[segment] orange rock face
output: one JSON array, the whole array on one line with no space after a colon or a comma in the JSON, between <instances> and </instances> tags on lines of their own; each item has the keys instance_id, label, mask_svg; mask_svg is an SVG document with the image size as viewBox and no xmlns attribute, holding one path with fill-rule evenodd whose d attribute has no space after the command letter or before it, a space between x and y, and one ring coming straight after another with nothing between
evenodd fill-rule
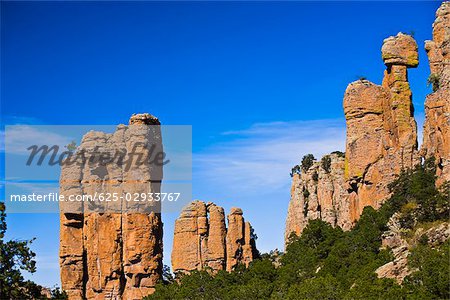
<instances>
[{"instance_id":1,"label":"orange rock face","mask_svg":"<svg viewBox=\"0 0 450 300\"><path fill-rule=\"evenodd\" d=\"M325 170L318 161L306 171L294 175L285 236L287 242L291 233L299 234L311 219L320 219L348 230L358 218L365 206L379 207L389 196L388 184L404 169L411 168L420 161L417 149L417 127L413 115L412 96L407 77L407 68L418 66L417 44L411 36L400 34L385 40L382 49L382 57L387 67L382 85L377 85L366 80L359 80L349 84L345 92L343 105L347 128L345 159L336 155L327 155L331 163L329 170Z\"/></svg>"},{"instance_id":2,"label":"orange rock face","mask_svg":"<svg viewBox=\"0 0 450 300\"><path fill-rule=\"evenodd\" d=\"M351 209L344 178L345 160L343 156L338 154L331 154L326 156L329 160L329 166L317 160L308 170L299 174L293 174L293 178L291 190L291 199L289 204L285 235L285 241L288 241L292 233L298 236L306 226L309 220L314 219L321 219L333 225L337 225L348 230L351 227L350 216Z\"/></svg>"},{"instance_id":3,"label":"orange rock face","mask_svg":"<svg viewBox=\"0 0 450 300\"><path fill-rule=\"evenodd\" d=\"M418 48L416 43L412 36L401 33L394 37L392 36L384 40L382 48L382 58L386 65L401 65L409 67L417 67L419 62L418 57Z\"/></svg>"},{"instance_id":4,"label":"orange rock face","mask_svg":"<svg viewBox=\"0 0 450 300\"><path fill-rule=\"evenodd\" d=\"M404 169L412 168L415 164L419 163L419 157L417 151L417 128L413 114L412 95L408 81L407 68L418 66L417 45L412 37L400 33L396 36L385 39L382 49L382 57L387 67L385 72L382 87L369 82L356 82L349 85L344 96L344 111L347 123L346 160L346 179L352 207L350 217L352 222L358 219L365 206L379 207L389 196L388 184Z\"/></svg>"},{"instance_id":5,"label":"orange rock face","mask_svg":"<svg viewBox=\"0 0 450 300\"><path fill-rule=\"evenodd\" d=\"M385 39L382 48L382 58L386 66L382 85L377 85L366 80L358 80L348 85L344 97L344 107L347 129L345 161L335 158L331 159L331 171L326 177L318 161L302 173L293 175L291 194L286 225L285 239L286 243L292 233L299 235L310 219L321 219L348 230L358 218L366 206L377 208L390 196L388 186L402 170L411 168L420 163L421 158L435 157L436 161L437 177L437 186L450 180L450 12L450 2L443 2L436 14L436 20L433 25L433 41L427 41L425 47L429 58L434 92L427 97L425 104L426 115L423 145L419 154L417 142L417 127L413 115L412 95L408 81L407 68L418 66L417 44L411 36L400 33L396 36Z\"/></svg>"},{"instance_id":6,"label":"orange rock face","mask_svg":"<svg viewBox=\"0 0 450 300\"><path fill-rule=\"evenodd\" d=\"M162 226L159 203L154 202L151 206L120 201L100 202L93 201L89 202L60 202L60 263L62 287L71 299L139 299L153 292L155 286L162 273ZM119 195L123 193L159 192L162 176L162 168L144 163L131 165L112 163L107 164L97 161L93 163L62 165L60 182L60 193L66 197L112 193ZM151 143L162 150L160 126L146 126L150 124L160 124L155 117L146 114L132 116L129 127L120 124L113 134L91 131L84 136L81 145L77 148L77 153L85 152L87 157L97 154L129 153L133 151L146 156L148 149L133 149L138 143Z\"/></svg>"},{"instance_id":7,"label":"orange rock face","mask_svg":"<svg viewBox=\"0 0 450 300\"><path fill-rule=\"evenodd\" d=\"M255 242L252 236L252 229L250 223L244 221L241 210L237 208L233 208L228 216L228 230L225 221L225 216L223 208L211 203L206 203L199 201L194 201L185 207L178 218L175 223L175 228L172 255L172 268L176 274L188 273L194 270L199 270L210 269L214 272L220 270L231 270L239 263L249 264L257 254Z\"/></svg>"},{"instance_id":8,"label":"orange rock face","mask_svg":"<svg viewBox=\"0 0 450 300\"><path fill-rule=\"evenodd\" d=\"M369 206L377 208L389 195L388 184L404 169L411 168L420 161L417 152L417 128L413 113L412 96L407 77L407 67L414 67L418 65L417 54L417 46L412 37L401 33L396 36L385 39L382 49L382 56L387 67L385 72L382 87L366 81L355 82L349 85L344 95L344 109L347 125L346 158L346 179L350 196L352 209L350 218L352 222L358 219L364 207Z\"/></svg>"},{"instance_id":9,"label":"orange rock face","mask_svg":"<svg viewBox=\"0 0 450 300\"><path fill-rule=\"evenodd\" d=\"M433 86L434 92L427 96L425 104L425 120L423 138L423 144L421 150L421 154L426 158L433 157L436 159L437 175L438 177L437 184L440 185L446 181L450 181L450 76L450 2L444 2L438 10L436 14L436 19L433 25L433 41L426 41L425 46L429 59L431 72L430 79L433 79Z\"/></svg>"}]
</instances>

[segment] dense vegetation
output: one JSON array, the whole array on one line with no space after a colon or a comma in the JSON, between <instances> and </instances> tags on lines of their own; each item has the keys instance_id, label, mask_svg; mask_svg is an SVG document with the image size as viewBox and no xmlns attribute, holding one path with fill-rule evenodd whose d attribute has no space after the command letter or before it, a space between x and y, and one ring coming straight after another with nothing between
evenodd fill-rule
<instances>
[{"instance_id":1,"label":"dense vegetation","mask_svg":"<svg viewBox=\"0 0 450 300\"><path fill-rule=\"evenodd\" d=\"M27 271L31 273L36 271L35 253L29 247L32 241L28 240L22 241L15 240L5 241L4 236L7 228L6 221L5 207L4 203L0 202L0 299L48 299L42 293L42 287L29 280L25 280L20 271ZM49 291L51 299L66 299L67 295L56 288Z\"/></svg>"},{"instance_id":2,"label":"dense vegetation","mask_svg":"<svg viewBox=\"0 0 450 300\"><path fill-rule=\"evenodd\" d=\"M417 270L406 278L403 285L399 285L392 279L378 279L374 271L379 267L392 260L391 250L380 250L382 233L387 229L387 221L396 211L400 216L406 232L430 222L437 222L449 219L448 187L442 194L436 190L433 163L428 162L411 171L405 172L391 185L392 197L377 211L370 207L365 208L360 219L351 231L345 232L319 220L311 221L300 237L293 235L285 253L280 256L275 253L264 254L247 268L240 266L230 273L221 270L213 277L206 271L197 271L181 277L178 283L171 280L160 283L155 293L147 298L152 299L379 299L450 299L449 282L449 241L433 250L425 241L412 249L409 259L410 266Z\"/></svg>"}]
</instances>

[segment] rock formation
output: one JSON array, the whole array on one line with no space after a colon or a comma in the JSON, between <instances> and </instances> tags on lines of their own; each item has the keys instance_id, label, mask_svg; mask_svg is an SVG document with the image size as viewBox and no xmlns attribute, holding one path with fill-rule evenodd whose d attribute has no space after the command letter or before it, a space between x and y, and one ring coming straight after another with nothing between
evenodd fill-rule
<instances>
[{"instance_id":1,"label":"rock formation","mask_svg":"<svg viewBox=\"0 0 450 300\"><path fill-rule=\"evenodd\" d=\"M213 271L224 270L231 271L234 267L240 263L248 265L257 254L255 243L252 234L252 228L249 222L244 222L242 210L238 208L232 208L228 218L228 230L226 226L224 209L212 203L205 203L201 201L193 201L184 208L175 223L175 227L172 254L172 267L175 274L189 273L191 271L209 269Z\"/></svg>"},{"instance_id":2,"label":"rock formation","mask_svg":"<svg viewBox=\"0 0 450 300\"><path fill-rule=\"evenodd\" d=\"M299 235L310 219L321 219L348 230L359 217L365 206L379 207L390 195L388 186L402 170L409 169L420 163L421 158L436 157L438 185L450 180L450 66L450 2L444 2L437 12L433 28L433 41L427 41L425 46L429 57L431 73L430 80L433 84L434 92L427 97L425 104L426 118L424 128L424 139L422 149L418 152L417 131L407 70L418 65L418 46L411 36L400 33L384 40L381 51L383 61L386 66L382 85L377 85L364 79L349 84L345 92L343 105L347 128L345 159L331 155L325 156L331 159L331 167L327 173L317 160L309 169L293 175L291 194L286 225L285 238L286 243L292 233Z\"/></svg>"},{"instance_id":3,"label":"rock formation","mask_svg":"<svg viewBox=\"0 0 450 300\"><path fill-rule=\"evenodd\" d=\"M159 192L162 178L162 167L148 162L137 163L134 159L151 154L149 148L142 145L154 145L158 151L162 151L160 127L147 125L159 125L159 120L148 114L132 115L128 126L119 125L113 134L91 131L85 135L75 154L76 158L84 157L89 159L81 163L63 164L60 181L60 194L67 198L77 196L99 197L94 201L60 202L60 263L62 287L71 299L139 299L153 292L154 287L162 272L162 226L159 201L143 204L129 202L119 198L127 193L140 193ZM129 165L125 160L113 162L108 160L117 154L133 159ZM118 198L114 201L97 201L102 197L107 197L107 193L116 194ZM88 160L101 155L105 159Z\"/></svg>"},{"instance_id":4,"label":"rock formation","mask_svg":"<svg viewBox=\"0 0 450 300\"><path fill-rule=\"evenodd\" d=\"M228 221L228 228L226 238L226 258L227 256L226 265L226 270L230 272L239 264L242 263L246 266L258 255L256 248L255 241L253 237L253 230L249 222L244 222L242 209L233 207L227 217Z\"/></svg>"},{"instance_id":5,"label":"rock formation","mask_svg":"<svg viewBox=\"0 0 450 300\"><path fill-rule=\"evenodd\" d=\"M426 237L427 243L430 247L436 247L442 244L450 238L450 224L446 222L433 227L425 231L421 228L418 228L415 232L413 237L409 241L402 237L402 229L399 223L397 214L394 214L390 219L387 225L389 229L382 236L382 249L391 249L394 257L393 261L387 263L379 268L375 271L379 278L391 278L397 281L397 283L401 284L406 276L410 275L414 271L408 268L408 258L411 248L415 247L420 240Z\"/></svg>"},{"instance_id":6,"label":"rock formation","mask_svg":"<svg viewBox=\"0 0 450 300\"><path fill-rule=\"evenodd\" d=\"M371 206L377 208L389 195L388 184L404 169L411 168L419 162L417 150L417 127L413 115L412 94L408 83L407 68L418 66L418 59L417 44L411 36L400 33L396 36L385 39L382 48L382 57L387 68L385 71L382 86L378 86L365 80L360 80L352 83L347 87L344 98L344 110L347 127L345 179L349 193L349 200L353 209L351 213L351 223L357 219L365 206Z\"/></svg>"},{"instance_id":7,"label":"rock formation","mask_svg":"<svg viewBox=\"0 0 450 300\"><path fill-rule=\"evenodd\" d=\"M327 155L321 162L316 162L307 170L293 176L293 180L285 234L286 242L293 231L298 236L310 219L320 219L348 230L362 212L363 208L369 205L376 208L389 196L388 185L402 169L410 168L420 161L417 152L417 129L413 114L412 97L407 77L407 68L418 66L417 44L411 36L400 33L396 36L385 39L382 48L382 57L387 67L384 75L383 84L380 86L363 79L350 83L346 90L343 103L347 127L345 159L336 154ZM327 171L322 165L327 158L330 163Z\"/></svg>"},{"instance_id":8,"label":"rock formation","mask_svg":"<svg viewBox=\"0 0 450 300\"><path fill-rule=\"evenodd\" d=\"M309 169L299 174L293 174L291 193L291 200L289 204L285 235L285 240L287 241L292 232L298 236L310 219L323 219L331 224L340 226L347 229L351 228L350 215L350 209L349 202L345 200L349 197L345 188L344 173L345 160L343 154L339 153L334 153L324 157L320 162L315 161Z\"/></svg>"},{"instance_id":9,"label":"rock formation","mask_svg":"<svg viewBox=\"0 0 450 300\"><path fill-rule=\"evenodd\" d=\"M438 180L436 184L440 185L446 181L450 181L450 76L450 2L444 2L438 10L436 14L436 19L433 25L433 40L425 42L425 48L427 52L431 70L430 81L432 83L434 92L427 96L425 103L425 120L423 136L423 144L421 149L421 153L425 158L434 157L436 163Z\"/></svg>"}]
</instances>

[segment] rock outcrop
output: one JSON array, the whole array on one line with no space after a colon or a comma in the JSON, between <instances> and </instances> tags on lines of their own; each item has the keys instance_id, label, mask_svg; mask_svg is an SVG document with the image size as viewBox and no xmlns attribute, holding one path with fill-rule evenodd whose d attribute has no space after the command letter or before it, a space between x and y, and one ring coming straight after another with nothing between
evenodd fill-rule
<instances>
[{"instance_id":1,"label":"rock outcrop","mask_svg":"<svg viewBox=\"0 0 450 300\"><path fill-rule=\"evenodd\" d=\"M342 153L333 153L324 157L322 161L315 161L309 169L303 172L293 174L291 193L291 200L289 204L285 235L286 242L292 233L298 236L310 219L322 219L333 225L337 225L348 230L351 226L350 217L351 208L346 200L348 197L344 179L345 160Z\"/></svg>"},{"instance_id":2,"label":"rock outcrop","mask_svg":"<svg viewBox=\"0 0 450 300\"><path fill-rule=\"evenodd\" d=\"M227 255L226 266L226 270L230 272L239 264L241 263L248 267L250 263L258 254L256 247L255 240L253 237L253 230L250 223L244 221L242 209L233 207L227 217L228 222L228 226L226 238L226 249Z\"/></svg>"},{"instance_id":3,"label":"rock outcrop","mask_svg":"<svg viewBox=\"0 0 450 300\"><path fill-rule=\"evenodd\" d=\"M309 220L318 218L348 230L359 217L365 206L378 207L389 195L388 184L404 169L411 168L420 161L417 150L417 127L413 115L412 96L407 77L407 68L418 66L417 44L411 36L400 33L396 36L387 38L382 45L382 57L387 68L381 86L362 79L349 84L345 92L343 104L347 128L347 134L345 158L332 154L321 159L330 159L330 170L325 170L318 161L300 174L294 174L291 192L291 201L289 205L285 236L286 242L293 231L298 236Z\"/></svg>"},{"instance_id":4,"label":"rock outcrop","mask_svg":"<svg viewBox=\"0 0 450 300\"><path fill-rule=\"evenodd\" d=\"M379 278L390 278L395 280L400 284L403 282L404 278L414 272L408 266L408 257L410 253L410 249L414 248L417 244L419 240L426 240L428 245L433 248L442 244L450 238L450 224L446 222L426 230L419 228L415 231L414 236L408 240L402 236L402 229L399 223L397 214L394 214L387 223L389 230L382 234L382 249L391 249L394 257L393 261L387 263L379 268L375 271Z\"/></svg>"},{"instance_id":5,"label":"rock outcrop","mask_svg":"<svg viewBox=\"0 0 450 300\"><path fill-rule=\"evenodd\" d=\"M417 128L413 114L412 95L408 81L407 68L418 66L417 44L411 36L400 33L396 36L385 39L382 48L382 57L387 68L385 72L382 87L364 80L360 80L349 85L344 95L344 110L347 126L345 179L347 183L351 205L355 208L351 215L351 222L357 220L365 206L379 207L382 202L388 198L389 194L388 184L404 169L411 168L420 161L417 151Z\"/></svg>"},{"instance_id":6,"label":"rock outcrop","mask_svg":"<svg viewBox=\"0 0 450 300\"><path fill-rule=\"evenodd\" d=\"M242 210L238 208L232 208L228 218L228 230L226 226L224 209L212 203L205 203L201 201L193 201L184 208L175 223L175 228L172 255L172 268L175 274L179 274L188 273L194 270L211 270L214 272L221 270L231 271L236 266L241 263L248 265L258 254L253 236L252 228L249 222L244 222Z\"/></svg>"},{"instance_id":7,"label":"rock outcrop","mask_svg":"<svg viewBox=\"0 0 450 300\"><path fill-rule=\"evenodd\" d=\"M408 257L410 253L408 244L406 240L402 238L401 226L398 220L398 215L394 214L390 219L387 225L388 225L389 230L383 233L382 238L382 249L391 249L392 253L394 257L394 260L380 267L375 271L380 278L391 278L396 280L400 284L406 276L410 275L413 271L408 268Z\"/></svg>"},{"instance_id":8,"label":"rock outcrop","mask_svg":"<svg viewBox=\"0 0 450 300\"><path fill-rule=\"evenodd\" d=\"M425 120L423 136L423 142L421 150L421 154L426 158L434 157L435 159L438 179L436 184L440 185L446 181L450 181L450 78L450 2L444 2L438 10L436 14L436 19L433 25L433 41L426 41L425 46L428 56L431 74L429 80L433 87L434 92L427 96L425 103Z\"/></svg>"},{"instance_id":9,"label":"rock outcrop","mask_svg":"<svg viewBox=\"0 0 450 300\"><path fill-rule=\"evenodd\" d=\"M331 158L331 170L327 176L319 162L315 162L308 170L302 170L301 174L293 174L291 194L286 225L285 238L286 243L292 233L299 235L310 219L321 219L348 230L359 217L366 206L377 208L390 196L389 185L402 170L409 169L420 163L422 158L435 157L438 186L450 180L450 41L450 2L444 2L438 10L433 27L433 41L427 41L425 47L429 58L431 73L430 79L434 92L427 97L425 104L426 118L424 128L424 137L422 149L418 152L417 131L407 69L417 67L418 63L418 46L411 36L400 33L384 40L381 51L383 61L386 66L382 85L377 85L364 79L359 80L349 84L345 92L343 105L347 128L345 160L337 157Z\"/></svg>"},{"instance_id":10,"label":"rock outcrop","mask_svg":"<svg viewBox=\"0 0 450 300\"><path fill-rule=\"evenodd\" d=\"M133 203L120 198L127 194L160 192L162 176L162 167L148 162L147 159L138 164L134 159L151 155L149 146L153 145L157 151L162 151L160 126L147 126L159 124L159 120L148 114L132 115L128 126L119 125L113 134L92 131L86 134L74 155L78 158L85 157L88 161L63 164L60 179L60 194L66 198L78 196L92 197L90 201L60 202L60 264L62 288L71 299L139 299L153 292L156 284L162 273L162 225L159 202ZM107 160L118 154L122 156L122 161ZM100 201L100 197L110 197L109 201ZM105 159L89 160L101 156ZM125 158L131 159L129 165Z\"/></svg>"}]
</instances>

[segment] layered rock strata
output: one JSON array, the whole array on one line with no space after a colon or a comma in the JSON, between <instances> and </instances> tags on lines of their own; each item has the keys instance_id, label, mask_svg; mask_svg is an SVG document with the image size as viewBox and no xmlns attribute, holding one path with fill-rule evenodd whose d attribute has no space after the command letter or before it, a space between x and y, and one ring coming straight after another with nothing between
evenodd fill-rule
<instances>
[{"instance_id":1,"label":"layered rock strata","mask_svg":"<svg viewBox=\"0 0 450 300\"><path fill-rule=\"evenodd\" d=\"M67 198L76 196L97 197L95 201L60 202L60 248L59 252L62 288L68 295L70 299L139 299L153 292L156 284L162 273L162 225L159 202L134 203L119 199L122 195L140 193L159 192L162 178L162 167L145 160L140 163L135 162L140 157L149 157L152 144L156 153L162 151L161 135L159 121L149 114L132 115L128 126L119 125L113 134L91 131L85 135L74 156L79 158L78 153L89 159L82 163L63 164L60 179L60 194ZM99 201L101 197L105 198L111 193L110 200L116 192L117 201ZM118 154L123 156L123 161L107 161ZM105 159L88 160L101 155ZM125 163L126 158L131 159L130 164Z\"/></svg>"},{"instance_id":2,"label":"layered rock strata","mask_svg":"<svg viewBox=\"0 0 450 300\"><path fill-rule=\"evenodd\" d=\"M224 209L212 203L205 203L201 201L193 201L184 208L175 223L175 227L172 254L172 268L175 274L179 274L188 273L194 270L210 270L214 272L221 270L231 271L236 266L241 263L247 266L258 254L253 236L253 231L250 223L244 221L242 210L238 208L232 208L228 216L228 230L226 226Z\"/></svg>"}]
</instances>

